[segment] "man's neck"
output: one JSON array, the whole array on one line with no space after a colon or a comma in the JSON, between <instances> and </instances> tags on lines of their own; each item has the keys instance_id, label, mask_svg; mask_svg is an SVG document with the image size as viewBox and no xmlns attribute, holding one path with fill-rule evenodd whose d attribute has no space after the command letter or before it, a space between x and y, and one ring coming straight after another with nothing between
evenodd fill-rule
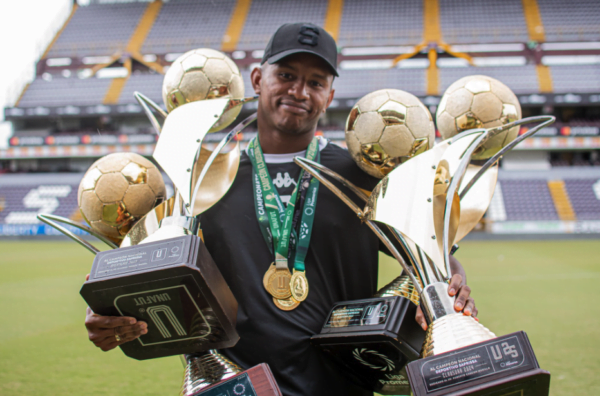
<instances>
[{"instance_id":1,"label":"man's neck","mask_svg":"<svg viewBox=\"0 0 600 396\"><path fill-rule=\"evenodd\" d=\"M314 131L295 135L283 133L277 130L269 130L261 129L259 125L259 131L258 133L260 145L264 154L283 154L296 153L307 149L314 136Z\"/></svg>"},{"instance_id":2,"label":"man's neck","mask_svg":"<svg viewBox=\"0 0 600 396\"><path fill-rule=\"evenodd\" d=\"M262 152L266 154L285 154L296 153L306 149L315 135L316 127L311 131L308 131L304 133L292 134L283 132L266 123L262 123L259 116L257 125L258 127L258 138Z\"/></svg>"}]
</instances>

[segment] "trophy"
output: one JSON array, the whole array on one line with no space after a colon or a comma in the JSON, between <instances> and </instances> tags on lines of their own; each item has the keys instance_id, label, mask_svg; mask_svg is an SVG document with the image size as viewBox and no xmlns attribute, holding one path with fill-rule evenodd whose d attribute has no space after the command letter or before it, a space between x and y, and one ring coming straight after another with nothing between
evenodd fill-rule
<instances>
[{"instance_id":1,"label":"trophy","mask_svg":"<svg viewBox=\"0 0 600 396\"><path fill-rule=\"evenodd\" d=\"M352 380L365 388L383 394L408 394L410 390L407 375L404 368L407 363L418 358L426 334L414 319L419 301L419 295L408 273L404 272L369 299L337 302L331 311L320 333L310 340L339 364ZM347 139L350 153L362 170L375 177L381 178L399 164L426 151L433 145L435 134L432 117L428 109L411 93L393 89L374 91L360 99L350 112L347 125ZM359 188L322 165L302 160L295 160L304 170L308 166L334 179L350 190L364 203L368 201L370 193ZM357 214L360 209L344 195L339 195ZM329 188L339 191L331 182L320 176L319 181ZM357 160L364 155L370 162Z\"/></svg>"},{"instance_id":2,"label":"trophy","mask_svg":"<svg viewBox=\"0 0 600 396\"><path fill-rule=\"evenodd\" d=\"M467 86L465 90L472 95L467 104L451 103L445 94L438 112L438 125L442 125L439 114L463 104L466 119L472 119L452 137L399 165L388 173L369 196L366 207L362 210L342 192L321 176L319 172L332 176L355 193L356 189L319 165L297 157L295 161L340 197L380 238L401 265L419 295L419 303L429 324L421 352L421 359L413 361L405 367L412 395L548 395L550 374L540 369L526 334L521 332L498 337L471 317L454 311L454 301L448 294L448 282L451 276L450 259L452 246L469 232L484 214L491 199L496 180L498 159L520 142L553 122L555 117L548 116L532 117L516 121L520 116L520 109L502 102L496 117L501 116L491 128L467 129L476 126L477 112L468 107L478 93L489 93L491 88L503 88L496 80L476 76L452 85L449 94ZM519 126L535 122L540 123L517 138ZM372 167L381 169L386 162L368 161ZM368 158L369 149L363 143L361 158ZM500 92L506 102L511 99L507 89ZM488 103L482 108L488 112L493 103ZM401 256L395 246L400 246L405 253ZM385 159L385 153L380 151L378 159Z\"/></svg>"},{"instance_id":3,"label":"trophy","mask_svg":"<svg viewBox=\"0 0 600 396\"><path fill-rule=\"evenodd\" d=\"M148 332L133 341L119 345L125 354L136 359L147 359L184 353L187 366L182 395L231 393L236 394L281 395L267 364L260 364L245 372L214 349L234 346L239 338L235 328L237 302L204 245L200 225L196 216L216 203L231 186L239 164L239 143L228 153L220 153L239 132L256 119L254 113L228 132L212 152L202 147L204 137L227 126L234 121L242 105L257 98L243 98L243 85L239 71L233 62L222 53L206 48L185 53L173 63L163 82L163 96L169 115L145 96L136 92L135 96L149 118L159 137L153 156L175 185L175 195L151 210L128 229L118 249L101 252L56 223L61 222L89 231L114 248L116 244L94 230L54 216L40 215L39 219L58 229L96 254L89 279L82 287L81 294L95 313L113 316L131 316L148 323ZM155 114L164 120L162 126Z\"/></svg>"}]
</instances>

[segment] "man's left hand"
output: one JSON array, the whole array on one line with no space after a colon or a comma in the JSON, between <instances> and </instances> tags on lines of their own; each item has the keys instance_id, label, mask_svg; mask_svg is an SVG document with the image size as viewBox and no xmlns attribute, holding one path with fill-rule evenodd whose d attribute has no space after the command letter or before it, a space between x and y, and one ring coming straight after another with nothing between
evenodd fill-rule
<instances>
[{"instance_id":1,"label":"man's left hand","mask_svg":"<svg viewBox=\"0 0 600 396\"><path fill-rule=\"evenodd\" d=\"M461 264L451 255L450 262L453 275L449 283L448 290L449 297L456 297L454 306L455 312L463 312L464 315L469 316L473 316L474 319L477 320L478 309L476 308L474 300L470 295L471 291L470 287L466 285L466 278L464 270ZM427 330L427 324L423 313L420 307L418 307L415 319L424 330Z\"/></svg>"},{"instance_id":2,"label":"man's left hand","mask_svg":"<svg viewBox=\"0 0 600 396\"><path fill-rule=\"evenodd\" d=\"M464 315L476 317L478 311L475 306L474 299L470 296L471 290L469 286L463 283L463 278L461 274L454 274L451 279L448 290L448 294L452 297L456 296L454 308L457 313L462 311Z\"/></svg>"}]
</instances>

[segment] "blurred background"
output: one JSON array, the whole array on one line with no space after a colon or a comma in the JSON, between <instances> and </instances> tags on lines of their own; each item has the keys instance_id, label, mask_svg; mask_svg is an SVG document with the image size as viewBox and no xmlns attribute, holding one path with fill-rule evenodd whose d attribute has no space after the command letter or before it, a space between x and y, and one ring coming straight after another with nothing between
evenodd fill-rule
<instances>
[{"instance_id":1,"label":"blurred background","mask_svg":"<svg viewBox=\"0 0 600 396\"><path fill-rule=\"evenodd\" d=\"M77 206L77 187L85 171L97 158L120 150L151 156L157 138L132 93L138 90L162 106L161 87L164 73L176 58L192 48L209 47L226 52L240 68L248 97L253 94L248 74L259 63L269 37L282 23L304 21L324 26L338 41L340 78L335 80L336 98L319 123L319 134L344 147L344 125L350 108L365 94L383 88L401 89L417 95L434 115L445 88L461 77L478 74L497 78L514 91L521 104L524 117L545 114L555 115L557 122L518 146L500 161L499 181L488 213L456 254L466 267L484 323L498 334L527 330L542 367L552 372L552 395L600 395L598 344L598 300L600 213L600 13L597 0L414 0L174 0L166 1L98 0L75 1L67 0L26 1L6 0L0 4L0 103L3 107L0 124L0 395L67 394L84 391L90 394L177 394L182 368L176 358L137 363L117 351L103 355L87 341L83 321L85 304L77 292L91 264L91 255L68 242L49 238L56 232L36 220L37 213L51 213L83 222ZM382 285L399 273L399 265L383 258L380 271ZM243 145L257 132L251 125L239 138ZM207 136L209 148L221 139L225 131ZM242 117L255 110L251 105L245 106Z\"/></svg>"}]
</instances>

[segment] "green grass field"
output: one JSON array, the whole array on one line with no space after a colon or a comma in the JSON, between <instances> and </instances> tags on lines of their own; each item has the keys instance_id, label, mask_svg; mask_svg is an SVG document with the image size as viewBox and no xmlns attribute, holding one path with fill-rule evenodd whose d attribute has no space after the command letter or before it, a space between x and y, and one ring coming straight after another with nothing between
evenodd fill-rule
<instances>
[{"instance_id":1,"label":"green grass field","mask_svg":"<svg viewBox=\"0 0 600 396\"><path fill-rule=\"evenodd\" d=\"M78 292L92 261L92 255L70 242L12 242L2 241L0 248L0 395L70 395L74 394L101 395L178 395L183 367L176 357L140 362L127 358L118 350L104 354L89 342L83 325L85 305ZM481 322L499 335L525 329L530 338L541 366L552 373L551 395L600 395L600 318L599 297L600 261L597 257L600 243L595 241L494 242L463 242L457 256L465 267L480 313ZM381 265L380 284L385 284L399 273L399 265L385 257Z\"/></svg>"}]
</instances>

